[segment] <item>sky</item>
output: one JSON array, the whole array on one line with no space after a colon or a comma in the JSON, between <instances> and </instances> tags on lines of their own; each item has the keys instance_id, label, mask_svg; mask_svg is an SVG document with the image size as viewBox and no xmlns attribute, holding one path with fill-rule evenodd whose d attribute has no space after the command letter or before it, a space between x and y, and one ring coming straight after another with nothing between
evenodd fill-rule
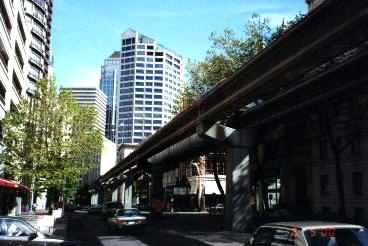
<instances>
[{"instance_id":1,"label":"sky","mask_svg":"<svg viewBox=\"0 0 368 246\"><path fill-rule=\"evenodd\" d=\"M146 0L135 1L131 0L55 0L54 5L52 32L52 45L54 57L54 71L58 86L98 86L100 75L100 68L105 58L109 56L113 51L120 49L120 43L121 33L130 28L134 29L155 39L160 43L182 55L186 59L199 61L204 57L210 45L209 36L211 32L221 33L225 28L230 28L241 34L245 24L254 12L270 19L271 25L275 27L284 20L289 20L299 13L306 13L307 7L304 0L162 0L158 1Z\"/></svg>"}]
</instances>

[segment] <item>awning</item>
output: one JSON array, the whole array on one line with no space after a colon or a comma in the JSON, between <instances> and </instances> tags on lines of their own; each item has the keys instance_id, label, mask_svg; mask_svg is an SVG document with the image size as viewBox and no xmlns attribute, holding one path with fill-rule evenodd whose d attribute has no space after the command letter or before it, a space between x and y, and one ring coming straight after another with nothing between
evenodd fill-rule
<instances>
[{"instance_id":1,"label":"awning","mask_svg":"<svg viewBox=\"0 0 368 246\"><path fill-rule=\"evenodd\" d=\"M22 189L27 191L30 192L31 190L30 188L21 184L19 184L14 181L9 180L1 178L0 179L0 187L3 187L15 189Z\"/></svg>"},{"instance_id":2,"label":"awning","mask_svg":"<svg viewBox=\"0 0 368 246\"><path fill-rule=\"evenodd\" d=\"M0 186L10 188L14 188L14 189L18 188L18 184L12 181L11 181L4 179L0 178Z\"/></svg>"}]
</instances>

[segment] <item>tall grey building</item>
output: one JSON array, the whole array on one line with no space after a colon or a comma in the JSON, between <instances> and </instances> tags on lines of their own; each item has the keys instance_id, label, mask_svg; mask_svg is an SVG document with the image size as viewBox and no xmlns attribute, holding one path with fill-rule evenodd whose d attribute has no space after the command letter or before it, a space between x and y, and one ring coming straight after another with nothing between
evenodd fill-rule
<instances>
[{"instance_id":1,"label":"tall grey building","mask_svg":"<svg viewBox=\"0 0 368 246\"><path fill-rule=\"evenodd\" d=\"M132 29L129 29L122 34L121 51L121 72L118 96L118 113L117 136L117 143L122 144L138 144L158 130L169 121L173 118L172 108L183 87L183 60L181 56L160 44L155 40Z\"/></svg>"},{"instance_id":2,"label":"tall grey building","mask_svg":"<svg viewBox=\"0 0 368 246\"><path fill-rule=\"evenodd\" d=\"M30 67L28 75L29 81L29 88L33 89L35 87L35 83L40 79L49 77L49 68L51 59L50 56L51 28L52 14L53 4L53 0L24 0L24 4L28 26L31 32L30 50L29 53L29 63Z\"/></svg>"},{"instance_id":3,"label":"tall grey building","mask_svg":"<svg viewBox=\"0 0 368 246\"><path fill-rule=\"evenodd\" d=\"M120 53L121 52L117 51L112 54L106 59L105 58L104 64L101 68L101 72L100 89L104 92L107 97L106 120L105 136L112 141L115 142L115 138L116 130L115 132L116 123L117 117L116 119L116 114L117 108L116 103L117 87L119 83L120 79Z\"/></svg>"},{"instance_id":4,"label":"tall grey building","mask_svg":"<svg viewBox=\"0 0 368 246\"><path fill-rule=\"evenodd\" d=\"M99 89L95 87L65 87L67 88L63 88L63 90L67 90L71 92L74 98L79 105L84 106L88 106L93 107L96 111L97 115L96 120L96 126L101 132L104 136L105 131L106 113L107 98L105 94Z\"/></svg>"},{"instance_id":5,"label":"tall grey building","mask_svg":"<svg viewBox=\"0 0 368 246\"><path fill-rule=\"evenodd\" d=\"M5 116L5 112L10 110L13 106L17 104L22 96L24 96L27 86L27 77L26 77L28 69L28 47L30 40L30 34L26 22L23 1L0 0L0 5L0 120Z\"/></svg>"}]
</instances>

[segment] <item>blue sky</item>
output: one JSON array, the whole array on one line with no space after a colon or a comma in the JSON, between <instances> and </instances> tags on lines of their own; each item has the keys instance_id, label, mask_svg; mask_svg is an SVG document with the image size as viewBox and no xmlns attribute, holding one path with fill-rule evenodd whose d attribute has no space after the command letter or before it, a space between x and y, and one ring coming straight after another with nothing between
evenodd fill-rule
<instances>
[{"instance_id":1,"label":"blue sky","mask_svg":"<svg viewBox=\"0 0 368 246\"><path fill-rule=\"evenodd\" d=\"M55 0L54 5L54 16L53 20L52 41L55 62L54 69L58 85L62 86L81 85L79 86L98 85L100 70L103 60L115 50L119 50L120 38L121 33L130 27L136 30L154 38L166 46L187 58L199 60L205 56L206 51L210 45L208 38L209 34L214 31L219 33L227 27L231 28L240 33L244 25L254 12L270 19L272 25L276 27L283 19L287 20L299 13L305 13L307 7L304 0L163 0L159 1L145 0L136 1L130 0Z\"/></svg>"}]
</instances>

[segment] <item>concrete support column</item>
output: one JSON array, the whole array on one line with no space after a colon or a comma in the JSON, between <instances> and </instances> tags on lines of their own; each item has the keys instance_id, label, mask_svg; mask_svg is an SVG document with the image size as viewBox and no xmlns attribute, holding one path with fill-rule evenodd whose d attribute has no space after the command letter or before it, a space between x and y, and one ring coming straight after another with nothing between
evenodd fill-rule
<instances>
[{"instance_id":1,"label":"concrete support column","mask_svg":"<svg viewBox=\"0 0 368 246\"><path fill-rule=\"evenodd\" d=\"M255 211L255 195L252 190L251 183L252 170L251 163L251 147L254 146L255 136L255 129L242 129L236 131L231 135L230 142L231 143L227 150L226 177L226 195L225 218L225 225L228 230L239 231L244 231L251 224Z\"/></svg>"},{"instance_id":2,"label":"concrete support column","mask_svg":"<svg viewBox=\"0 0 368 246\"><path fill-rule=\"evenodd\" d=\"M125 190L124 199L124 207L126 208L130 208L132 207L133 197L133 185L131 184L127 186L126 186Z\"/></svg>"},{"instance_id":3,"label":"concrete support column","mask_svg":"<svg viewBox=\"0 0 368 246\"><path fill-rule=\"evenodd\" d=\"M160 214L162 210L164 207L164 199L163 180L163 173L161 169L157 168L156 168L152 170L152 174L151 179L152 179L151 192L151 205L153 213L158 214Z\"/></svg>"}]
</instances>

